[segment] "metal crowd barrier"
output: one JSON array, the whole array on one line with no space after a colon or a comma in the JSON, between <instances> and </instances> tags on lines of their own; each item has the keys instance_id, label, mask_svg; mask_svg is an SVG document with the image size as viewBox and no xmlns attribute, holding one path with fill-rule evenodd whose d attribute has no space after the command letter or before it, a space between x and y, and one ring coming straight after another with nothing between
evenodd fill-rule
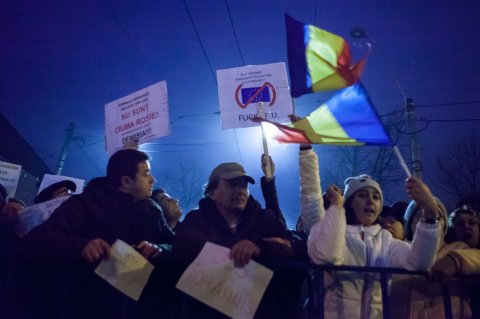
<instances>
[{"instance_id":1,"label":"metal crowd barrier","mask_svg":"<svg viewBox=\"0 0 480 319\"><path fill-rule=\"evenodd\" d=\"M314 303L310 302L308 306L309 318L315 318L324 319L324 279L325 271L347 271L369 273L379 273L382 293L383 318L387 319L389 315L389 297L388 288L389 276L395 274L418 275L426 276L426 272L416 271L409 271L404 269L398 268L372 267L350 266L318 265L309 264L308 268L314 270L313 284L309 286L309 297ZM445 319L452 319L452 309L450 297L450 292L447 284L441 284L442 290L445 315ZM305 263L300 263L291 266L305 269Z\"/></svg>"}]
</instances>

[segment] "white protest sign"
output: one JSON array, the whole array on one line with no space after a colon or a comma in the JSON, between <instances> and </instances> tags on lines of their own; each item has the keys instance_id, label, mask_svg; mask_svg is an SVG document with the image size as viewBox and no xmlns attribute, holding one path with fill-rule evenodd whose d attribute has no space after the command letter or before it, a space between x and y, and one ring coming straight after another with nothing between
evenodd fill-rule
<instances>
[{"instance_id":1,"label":"white protest sign","mask_svg":"<svg viewBox=\"0 0 480 319\"><path fill-rule=\"evenodd\" d=\"M207 242L198 256L182 275L176 286L180 290L188 294L206 304L233 318L249 319L253 318L262 297L273 275L273 271L251 260L244 268L234 268L233 261L229 259L229 249L209 242Z\"/></svg>"},{"instance_id":2,"label":"white protest sign","mask_svg":"<svg viewBox=\"0 0 480 319\"><path fill-rule=\"evenodd\" d=\"M21 165L0 161L0 183L4 186L7 191L9 197L14 197L15 195L20 176L21 172Z\"/></svg>"},{"instance_id":3,"label":"white protest sign","mask_svg":"<svg viewBox=\"0 0 480 319\"><path fill-rule=\"evenodd\" d=\"M34 228L46 221L53 213L55 209L59 207L63 202L67 200L70 196L65 196L57 198L42 203L27 207L20 212L17 224L16 223L15 229L16 233L22 238L30 231Z\"/></svg>"},{"instance_id":4,"label":"white protest sign","mask_svg":"<svg viewBox=\"0 0 480 319\"><path fill-rule=\"evenodd\" d=\"M218 90L221 117L223 129L257 126L261 124L249 120L258 114L257 104L261 102L263 105L265 119L275 122L285 122L289 120L288 115L293 113L293 107L289 89L285 64L284 62L262 65L253 65L222 70L217 70Z\"/></svg>"},{"instance_id":5,"label":"white protest sign","mask_svg":"<svg viewBox=\"0 0 480 319\"><path fill-rule=\"evenodd\" d=\"M162 81L153 85L111 102L105 105L106 146L106 149L109 154L113 154L116 150L121 149L124 144L130 140L134 140L141 144L170 134L167 86L166 81Z\"/></svg>"},{"instance_id":6,"label":"white protest sign","mask_svg":"<svg viewBox=\"0 0 480 319\"><path fill-rule=\"evenodd\" d=\"M147 283L154 266L131 246L121 240L117 239L112 247L111 254L107 260L103 260L95 269L95 273L112 285L114 287L129 297L137 301L138 301L144 288Z\"/></svg>"},{"instance_id":7,"label":"white protest sign","mask_svg":"<svg viewBox=\"0 0 480 319\"><path fill-rule=\"evenodd\" d=\"M76 186L76 190L75 190L74 194L77 194L82 192L85 184L85 180L66 176L60 175L44 174L42 181L39 188L38 193L39 193L46 188L51 185L65 180L69 180L74 182Z\"/></svg>"}]
</instances>

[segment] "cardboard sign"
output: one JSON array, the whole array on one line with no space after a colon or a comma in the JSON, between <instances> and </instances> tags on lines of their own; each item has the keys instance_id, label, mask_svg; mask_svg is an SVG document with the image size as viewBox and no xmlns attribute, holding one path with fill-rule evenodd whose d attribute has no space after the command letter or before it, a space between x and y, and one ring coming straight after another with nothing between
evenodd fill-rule
<instances>
[{"instance_id":1,"label":"cardboard sign","mask_svg":"<svg viewBox=\"0 0 480 319\"><path fill-rule=\"evenodd\" d=\"M221 70L217 70L218 88L220 110L223 129L248 127L261 125L250 120L255 116L259 114L258 104L263 103L264 118L274 122L284 122L289 121L288 115L293 113L293 109L292 100L290 95L285 64L284 62L262 65L252 65L243 67Z\"/></svg>"},{"instance_id":2,"label":"cardboard sign","mask_svg":"<svg viewBox=\"0 0 480 319\"><path fill-rule=\"evenodd\" d=\"M170 134L168 103L167 86L166 81L162 81L153 85L111 102L105 105L106 147L107 152L111 155L117 150L122 148L124 144L130 140L138 141L138 145Z\"/></svg>"},{"instance_id":3,"label":"cardboard sign","mask_svg":"<svg viewBox=\"0 0 480 319\"><path fill-rule=\"evenodd\" d=\"M251 260L244 268L234 268L233 261L229 259L229 255L230 249L208 242L207 242L198 256L182 275L176 286L180 290L208 305L233 318L252 319L264 293L273 275L273 271Z\"/></svg>"}]
</instances>

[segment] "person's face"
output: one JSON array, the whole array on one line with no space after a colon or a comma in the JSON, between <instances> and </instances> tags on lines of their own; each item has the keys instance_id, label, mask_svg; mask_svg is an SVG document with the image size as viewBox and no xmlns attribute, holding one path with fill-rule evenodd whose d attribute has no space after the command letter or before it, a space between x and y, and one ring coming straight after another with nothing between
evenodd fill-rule
<instances>
[{"instance_id":1,"label":"person's face","mask_svg":"<svg viewBox=\"0 0 480 319\"><path fill-rule=\"evenodd\" d=\"M152 176L149 161L137 163L137 172L134 179L127 176L123 176L126 178L125 184L124 182L126 192L130 194L137 200L141 200L150 197L152 193L153 186L156 181L154 177Z\"/></svg>"},{"instance_id":2,"label":"person's face","mask_svg":"<svg viewBox=\"0 0 480 319\"><path fill-rule=\"evenodd\" d=\"M453 225L456 239L463 242L467 244L471 247L478 247L479 241L479 227L478 221L476 217L468 213L461 213L456 216L455 217Z\"/></svg>"},{"instance_id":3,"label":"person's face","mask_svg":"<svg viewBox=\"0 0 480 319\"><path fill-rule=\"evenodd\" d=\"M155 200L160 206L168 222L173 221L178 221L181 217L183 212L182 211L179 205L179 201L176 199L172 198L169 194L165 193L160 193L156 195Z\"/></svg>"},{"instance_id":4,"label":"person's face","mask_svg":"<svg viewBox=\"0 0 480 319\"><path fill-rule=\"evenodd\" d=\"M8 223L15 223L18 219L19 213L25 208L20 203L14 202L8 202L4 207L2 215L2 220L3 220Z\"/></svg>"},{"instance_id":5,"label":"person's face","mask_svg":"<svg viewBox=\"0 0 480 319\"><path fill-rule=\"evenodd\" d=\"M365 226L369 226L374 224L378 217L381 211L381 197L380 193L371 187L367 187L359 190L353 195L353 199L351 205L351 207L355 213L356 218L358 223Z\"/></svg>"},{"instance_id":6,"label":"person's face","mask_svg":"<svg viewBox=\"0 0 480 319\"><path fill-rule=\"evenodd\" d=\"M220 179L217 187L210 196L211 199L215 201L217 208L222 212L224 211L233 213L241 211L245 209L249 195L248 182L246 178L241 177L237 178L228 180L224 179Z\"/></svg>"},{"instance_id":7,"label":"person's face","mask_svg":"<svg viewBox=\"0 0 480 319\"><path fill-rule=\"evenodd\" d=\"M383 216L379 221L379 225L380 223L381 227L387 230L391 233L394 238L402 240L404 239L404 229L402 223L394 218L395 217L387 216Z\"/></svg>"}]
</instances>

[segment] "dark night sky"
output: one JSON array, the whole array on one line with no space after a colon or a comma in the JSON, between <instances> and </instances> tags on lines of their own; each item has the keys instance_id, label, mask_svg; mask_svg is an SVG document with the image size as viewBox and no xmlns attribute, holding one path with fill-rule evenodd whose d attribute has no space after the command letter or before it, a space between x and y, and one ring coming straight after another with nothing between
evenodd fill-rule
<instances>
[{"instance_id":1,"label":"dark night sky","mask_svg":"<svg viewBox=\"0 0 480 319\"><path fill-rule=\"evenodd\" d=\"M104 149L104 104L163 80L167 81L172 134L141 147L153 156L152 167L161 184L163 176L177 170L180 163L196 168L198 177L204 181L213 167L223 161L239 161L257 180L261 175L260 164L261 146L258 128L229 130L221 130L215 70L254 64L287 62L284 17L286 12L298 19L342 36L350 42L354 54L360 50L361 42L350 37L349 32L356 26L365 30L373 46L362 79L380 115L403 108L407 97L424 106L417 109L417 118L430 120L428 127L419 134L425 180L435 189L436 169L434 159L457 140L479 131L476 119L480 118L479 61L480 3L476 1L371 1L203 0L167 1L97 0L63 1L6 0L0 3L0 109L49 166L55 169L69 122L75 124L75 137L69 147L63 175L87 179L104 174L108 157ZM272 146L271 153L277 166L277 183L282 206L292 227L298 211L297 145ZM305 95L295 101L297 115L306 115L327 99L331 93ZM325 147L317 146L317 150L322 158L322 172L335 168L335 160L326 160ZM261 197L258 185L250 189L256 198ZM417 123L418 128L425 128L425 120Z\"/></svg>"}]
</instances>

